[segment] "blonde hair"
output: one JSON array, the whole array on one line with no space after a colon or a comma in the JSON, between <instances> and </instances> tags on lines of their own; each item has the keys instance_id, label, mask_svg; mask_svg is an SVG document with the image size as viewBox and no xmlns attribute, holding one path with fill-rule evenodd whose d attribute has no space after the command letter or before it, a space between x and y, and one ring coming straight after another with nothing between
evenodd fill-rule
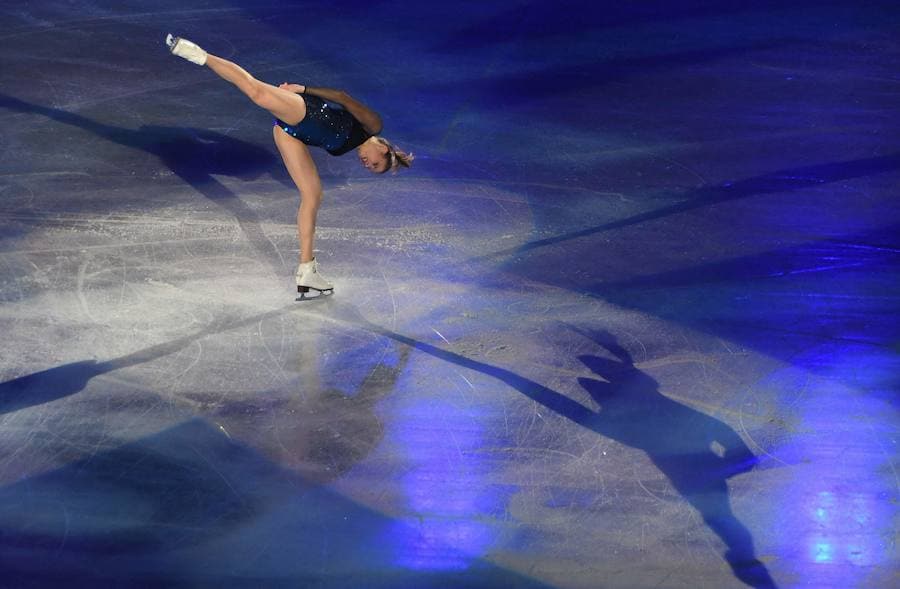
<instances>
[{"instance_id":1,"label":"blonde hair","mask_svg":"<svg viewBox=\"0 0 900 589\"><path fill-rule=\"evenodd\" d=\"M381 137L376 137L377 141L388 148L387 154L389 165L385 172L389 170L393 173L396 173L400 167L410 168L415 156L411 153L404 152L387 140Z\"/></svg>"}]
</instances>

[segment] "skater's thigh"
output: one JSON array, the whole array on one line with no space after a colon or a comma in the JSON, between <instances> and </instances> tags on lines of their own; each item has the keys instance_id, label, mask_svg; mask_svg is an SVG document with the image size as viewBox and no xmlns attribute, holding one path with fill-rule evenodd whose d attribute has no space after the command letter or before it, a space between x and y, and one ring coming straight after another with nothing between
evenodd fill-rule
<instances>
[{"instance_id":1,"label":"skater's thigh","mask_svg":"<svg viewBox=\"0 0 900 589\"><path fill-rule=\"evenodd\" d=\"M321 195L321 181L315 164L307 146L289 135L277 126L273 126L273 134L275 142L290 176L303 195Z\"/></svg>"},{"instance_id":2,"label":"skater's thigh","mask_svg":"<svg viewBox=\"0 0 900 589\"><path fill-rule=\"evenodd\" d=\"M257 105L269 111L272 115L290 125L296 125L306 117L306 105L304 99L300 95L259 81L259 92L254 99Z\"/></svg>"}]
</instances>

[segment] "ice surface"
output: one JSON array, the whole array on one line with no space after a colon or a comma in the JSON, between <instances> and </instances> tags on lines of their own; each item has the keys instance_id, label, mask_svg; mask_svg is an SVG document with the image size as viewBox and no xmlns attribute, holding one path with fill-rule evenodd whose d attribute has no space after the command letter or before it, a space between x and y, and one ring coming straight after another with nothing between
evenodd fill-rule
<instances>
[{"instance_id":1,"label":"ice surface","mask_svg":"<svg viewBox=\"0 0 900 589\"><path fill-rule=\"evenodd\" d=\"M887 587L896 576L898 223L897 79L898 13L892 3L585 2L373 3L184 3L159 2L6 3L0 10L0 334L0 569L10 586L425 587ZM294 303L297 195L272 143L271 118L211 72L170 56L162 42L169 31L235 61L263 80L346 88L382 113L388 138L418 156L413 168L395 176L371 177L353 158L313 153L325 187L315 253L336 294L325 300Z\"/></svg>"}]
</instances>

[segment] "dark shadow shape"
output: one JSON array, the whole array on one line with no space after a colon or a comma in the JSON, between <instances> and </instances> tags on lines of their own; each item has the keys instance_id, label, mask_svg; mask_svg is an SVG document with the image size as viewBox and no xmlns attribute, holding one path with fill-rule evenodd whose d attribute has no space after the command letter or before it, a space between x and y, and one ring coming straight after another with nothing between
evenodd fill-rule
<instances>
[{"instance_id":1,"label":"dark shadow shape","mask_svg":"<svg viewBox=\"0 0 900 589\"><path fill-rule=\"evenodd\" d=\"M603 380L579 377L579 383L601 407L591 418L590 427L599 434L645 452L678 492L700 513L706 525L720 537L727 547L724 557L731 567L736 577L749 586L761 588L776 587L763 563L756 558L751 534L731 511L726 481L730 476L749 471L756 463L756 458L737 433L724 423L661 394L654 379L636 368L630 355L610 334L599 332L591 334L591 339L614 356L615 360L597 356L579 356L580 360Z\"/></svg>"},{"instance_id":2,"label":"dark shadow shape","mask_svg":"<svg viewBox=\"0 0 900 589\"><path fill-rule=\"evenodd\" d=\"M314 393L300 402L296 397L271 402L265 392L244 401L227 402L222 409L215 411L215 418L240 437L244 431L249 436L256 436L258 432L277 432L277 436L260 435L256 447L263 449L267 455L277 457L278 462L301 474L308 481L324 484L341 476L366 457L384 438L384 425L376 410L377 404L395 389L396 383L407 363L410 348L399 345L398 360L391 364L381 361L371 369L352 395L335 389Z\"/></svg>"},{"instance_id":3,"label":"dark shadow shape","mask_svg":"<svg viewBox=\"0 0 900 589\"><path fill-rule=\"evenodd\" d=\"M724 557L739 580L755 588L776 587L764 565L755 557L752 536L730 510L726 478L753 469L757 458L729 426L711 417L663 396L654 380L634 367L629 354L606 333L590 334L592 339L617 359L613 360L592 356L582 356L581 361L609 382L582 378L578 381L602 407L595 411L547 387L509 371L456 354L383 328L366 321L353 309L346 309L353 320L373 332L407 345L441 360L481 373L505 383L536 402L570 420L599 434L644 451L677 490L701 515L704 521L728 546ZM714 452L714 442L722 454Z\"/></svg>"},{"instance_id":4,"label":"dark shadow shape","mask_svg":"<svg viewBox=\"0 0 900 589\"><path fill-rule=\"evenodd\" d=\"M310 409L321 423L319 430L318 442L312 445L308 456L316 465L326 465L332 479L344 473L370 453L384 437L384 426L376 411L376 404L395 389L396 383L405 368L411 349L405 346L400 349L398 361L393 365L379 363L373 368L362 382L354 395L348 396L336 390L328 391L314 402Z\"/></svg>"},{"instance_id":5,"label":"dark shadow shape","mask_svg":"<svg viewBox=\"0 0 900 589\"><path fill-rule=\"evenodd\" d=\"M282 467L203 420L192 419L161 432L0 488L0 562L4 587L166 587L425 587L515 587L542 589L546 586L487 562L476 560L468 571L407 571L394 566L392 546L384 541L384 531L397 524L391 518ZM347 554L356 555L361 566L341 567Z\"/></svg>"},{"instance_id":6,"label":"dark shadow shape","mask_svg":"<svg viewBox=\"0 0 900 589\"><path fill-rule=\"evenodd\" d=\"M0 107L19 112L41 115L51 120L86 131L116 144L143 151L157 157L175 174L202 195L230 212L234 217L251 245L260 257L268 262L276 276L283 275L288 270L279 252L261 229L259 216L236 195L213 176L220 175L246 180L256 179L266 171L281 170L282 164L271 152L258 146L217 132L201 129L146 125L133 129L112 126L66 111L29 103L0 93Z\"/></svg>"},{"instance_id":7,"label":"dark shadow shape","mask_svg":"<svg viewBox=\"0 0 900 589\"><path fill-rule=\"evenodd\" d=\"M197 333L160 344L105 362L90 360L81 361L59 366L13 379L0 384L0 414L10 413L21 409L46 403L74 395L82 391L93 377L115 370L141 364L174 353L192 343L212 334L251 324L279 315L296 306L292 305L243 319L218 322Z\"/></svg>"},{"instance_id":8,"label":"dark shadow shape","mask_svg":"<svg viewBox=\"0 0 900 589\"><path fill-rule=\"evenodd\" d=\"M393 390L407 362L410 348L404 346L399 350L397 361L392 365L380 362L372 368L351 396L336 390L329 390L315 396L303 408L302 427L294 428L296 435L305 440L297 446L305 449L305 454L292 456L291 463L298 463L308 480L323 483L340 476L370 453L383 437L385 427L376 412L376 404ZM144 349L125 356L104 362L89 360L71 363L17 378L0 384L0 415L65 398L82 392L92 378L112 371L148 362L176 352L197 341L213 334L257 323L280 315L297 306L293 304L281 309L237 320L221 321L198 333ZM266 411L260 411L258 406L240 402L227 404L225 408L214 413L216 417L227 421L234 414L245 420L257 414L269 421L272 412L280 410L279 405L271 406L263 393L259 400L266 405ZM270 424L257 424L262 431Z\"/></svg>"},{"instance_id":9,"label":"dark shadow shape","mask_svg":"<svg viewBox=\"0 0 900 589\"><path fill-rule=\"evenodd\" d=\"M661 208L585 229L531 242L515 247L488 254L474 259L481 261L493 259L497 257L524 253L543 247L667 217L673 215L716 204L763 194L790 192L813 186L894 171L900 169L900 153L888 155L784 170L736 182L701 188L687 192L683 201Z\"/></svg>"},{"instance_id":10,"label":"dark shadow shape","mask_svg":"<svg viewBox=\"0 0 900 589\"><path fill-rule=\"evenodd\" d=\"M83 390L89 380L95 376L106 372L101 363L91 360L86 360L59 366L46 370L22 376L0 384L0 414L11 413L29 407L43 404L73 395Z\"/></svg>"},{"instance_id":11,"label":"dark shadow shape","mask_svg":"<svg viewBox=\"0 0 900 589\"><path fill-rule=\"evenodd\" d=\"M71 504L73 512L81 515L61 539L60 550L85 556L92 554L124 556L161 548L195 544L255 516L260 509L237 490L246 484L217 473L215 468L205 464L209 454L228 455L234 460L231 468L245 468L255 470L253 474L264 477L276 469L266 464L249 449L243 448L200 419L192 419L160 434L85 458L65 467L29 479L30 497L19 498L20 502L32 505L39 520L46 520L48 496L58 496L59 505ZM27 526L13 534L12 526L5 526L2 544L6 547L51 547L56 534L29 530ZM16 484L0 491L8 499L19 494ZM103 519L108 526L98 526L91 518Z\"/></svg>"}]
</instances>

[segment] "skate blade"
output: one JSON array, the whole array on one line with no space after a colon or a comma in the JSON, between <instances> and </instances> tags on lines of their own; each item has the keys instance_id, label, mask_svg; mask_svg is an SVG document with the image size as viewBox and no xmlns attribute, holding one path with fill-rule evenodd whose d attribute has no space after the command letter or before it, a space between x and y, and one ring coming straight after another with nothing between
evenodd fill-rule
<instances>
[{"instance_id":1,"label":"skate blade","mask_svg":"<svg viewBox=\"0 0 900 589\"><path fill-rule=\"evenodd\" d=\"M301 301L314 300L327 297L333 295L333 288L321 290L310 287L301 286L297 286L298 295L294 301Z\"/></svg>"}]
</instances>

